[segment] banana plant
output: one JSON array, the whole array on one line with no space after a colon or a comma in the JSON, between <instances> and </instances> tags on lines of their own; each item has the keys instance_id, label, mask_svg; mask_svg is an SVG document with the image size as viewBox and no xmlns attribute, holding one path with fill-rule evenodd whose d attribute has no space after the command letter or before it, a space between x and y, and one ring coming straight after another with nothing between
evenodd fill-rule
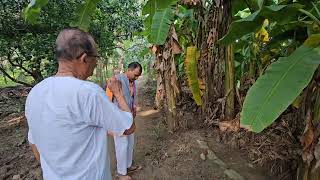
<instances>
[{"instance_id":1,"label":"banana plant","mask_svg":"<svg viewBox=\"0 0 320 180\"><path fill-rule=\"evenodd\" d=\"M177 4L177 0L149 0L144 6L142 11L142 15L147 16L145 20L144 21L145 31L145 35L147 36L150 43L158 45L163 45L165 42L167 38L169 31L170 27L173 23L175 12L173 8Z\"/></svg>"},{"instance_id":2,"label":"banana plant","mask_svg":"<svg viewBox=\"0 0 320 180\"><path fill-rule=\"evenodd\" d=\"M95 12L97 5L101 0L87 0L85 1L79 5L76 11L76 16L74 21L70 23L71 28L72 27L76 27L82 30L87 32L89 29L91 18L92 14Z\"/></svg>"},{"instance_id":3,"label":"banana plant","mask_svg":"<svg viewBox=\"0 0 320 180\"><path fill-rule=\"evenodd\" d=\"M310 31L310 23L318 28L320 15L316 5L311 9L306 10L302 9L304 5L293 3L295 4L262 6L257 10L247 17L233 22L229 31L219 42L223 44L229 44L241 39L243 36L260 31L263 24L263 19L268 19L273 27L274 32L280 29L284 30L272 34L278 35L291 29L295 29L299 26L305 29L309 29L309 36L302 45L301 45L287 57L281 57L270 65L264 73L257 80L247 93L241 114L240 120L241 126L257 133L262 131L276 120L295 99L308 84L311 80L315 71L320 63L320 31L316 28L312 28L313 31ZM239 26L244 27L239 31Z\"/></svg>"},{"instance_id":4,"label":"banana plant","mask_svg":"<svg viewBox=\"0 0 320 180\"><path fill-rule=\"evenodd\" d=\"M183 49L186 49L186 53L178 57L184 58L184 60L185 72L188 80L188 84L191 91L194 99L197 105L202 105L201 93L200 86L198 79L197 64L199 57L199 52L195 46L192 46L193 42L194 33L197 28L197 24L198 24L193 16L193 9L188 9L178 4L177 5L178 0L149 0L143 8L142 14L147 16L144 22L145 28L145 34L148 38L149 42L156 45L162 45L166 42L168 35L170 27L174 26L178 33L179 40L179 44L183 46Z\"/></svg>"},{"instance_id":5,"label":"banana plant","mask_svg":"<svg viewBox=\"0 0 320 180\"><path fill-rule=\"evenodd\" d=\"M309 37L305 42L305 43L295 50L290 56L281 58L274 63L272 63L265 73L259 77L255 84L249 90L246 97L241 114L241 125L246 128L255 132L260 132L270 125L296 98L309 83L320 62L319 58L320 56L320 33Z\"/></svg>"},{"instance_id":6,"label":"banana plant","mask_svg":"<svg viewBox=\"0 0 320 180\"><path fill-rule=\"evenodd\" d=\"M150 36L149 37L149 41L154 44L159 45L161 45L165 43L169 32L170 27L173 22L174 15L173 10L171 7L168 8L157 10L153 17L152 23Z\"/></svg>"}]
</instances>

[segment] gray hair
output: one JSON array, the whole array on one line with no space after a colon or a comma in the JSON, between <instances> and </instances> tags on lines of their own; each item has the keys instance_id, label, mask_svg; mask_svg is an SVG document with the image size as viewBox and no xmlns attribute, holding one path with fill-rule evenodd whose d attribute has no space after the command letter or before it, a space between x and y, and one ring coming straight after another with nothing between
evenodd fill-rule
<instances>
[{"instance_id":1,"label":"gray hair","mask_svg":"<svg viewBox=\"0 0 320 180\"><path fill-rule=\"evenodd\" d=\"M56 40L56 56L58 60L63 60L61 59L70 60L76 59L84 53L88 54L89 55L94 55L96 54L95 43L93 37L88 33L87 33L75 28L68 28L70 29L65 29L60 32Z\"/></svg>"}]
</instances>

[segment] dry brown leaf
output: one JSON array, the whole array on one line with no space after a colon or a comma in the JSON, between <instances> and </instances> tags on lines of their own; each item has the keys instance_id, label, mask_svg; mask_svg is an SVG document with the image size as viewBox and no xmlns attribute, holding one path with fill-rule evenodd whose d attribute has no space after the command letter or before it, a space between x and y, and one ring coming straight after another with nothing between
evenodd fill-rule
<instances>
[{"instance_id":1,"label":"dry brown leaf","mask_svg":"<svg viewBox=\"0 0 320 180\"><path fill-rule=\"evenodd\" d=\"M200 90L205 90L206 86L205 88L205 84L204 80L200 79L198 79L199 86Z\"/></svg>"},{"instance_id":2,"label":"dry brown leaf","mask_svg":"<svg viewBox=\"0 0 320 180\"><path fill-rule=\"evenodd\" d=\"M161 76L158 76L157 80L157 84L158 90L160 90L164 89L163 82L163 80Z\"/></svg>"},{"instance_id":3,"label":"dry brown leaf","mask_svg":"<svg viewBox=\"0 0 320 180\"><path fill-rule=\"evenodd\" d=\"M165 60L169 59L169 58L171 54L169 50L164 50L163 53L163 57Z\"/></svg>"},{"instance_id":4,"label":"dry brown leaf","mask_svg":"<svg viewBox=\"0 0 320 180\"><path fill-rule=\"evenodd\" d=\"M172 54L179 54L183 52L182 48L179 43L177 34L174 27L172 26L171 30L171 34L170 45L172 50Z\"/></svg>"},{"instance_id":5,"label":"dry brown leaf","mask_svg":"<svg viewBox=\"0 0 320 180\"><path fill-rule=\"evenodd\" d=\"M164 62L162 61L159 65L159 69L162 73L164 70Z\"/></svg>"},{"instance_id":6,"label":"dry brown leaf","mask_svg":"<svg viewBox=\"0 0 320 180\"><path fill-rule=\"evenodd\" d=\"M238 132L240 128L240 120L238 117L233 120L229 121L222 121L218 123L219 128L222 132L226 131L230 130L228 131Z\"/></svg>"},{"instance_id":7,"label":"dry brown leaf","mask_svg":"<svg viewBox=\"0 0 320 180\"><path fill-rule=\"evenodd\" d=\"M180 54L184 51L183 50L178 41L174 39L171 41L172 49L172 54Z\"/></svg>"},{"instance_id":8,"label":"dry brown leaf","mask_svg":"<svg viewBox=\"0 0 320 180\"><path fill-rule=\"evenodd\" d=\"M307 114L306 119L307 125L306 123L306 128L305 128L303 136L301 138L301 144L303 145L303 149L304 151L308 149L313 142L315 134L314 135L314 130L311 117L311 111L309 110Z\"/></svg>"},{"instance_id":9,"label":"dry brown leaf","mask_svg":"<svg viewBox=\"0 0 320 180\"><path fill-rule=\"evenodd\" d=\"M210 30L207 40L208 47L210 47L213 43L215 41L216 29L214 28Z\"/></svg>"},{"instance_id":10,"label":"dry brown leaf","mask_svg":"<svg viewBox=\"0 0 320 180\"><path fill-rule=\"evenodd\" d=\"M318 169L320 166L320 146L319 141L318 143L315 147L314 152L314 156L316 160L316 165L314 166L314 170Z\"/></svg>"},{"instance_id":11,"label":"dry brown leaf","mask_svg":"<svg viewBox=\"0 0 320 180\"><path fill-rule=\"evenodd\" d=\"M178 41L178 37L176 32L174 26L172 26L171 31L171 36L174 40Z\"/></svg>"},{"instance_id":12,"label":"dry brown leaf","mask_svg":"<svg viewBox=\"0 0 320 180\"><path fill-rule=\"evenodd\" d=\"M153 46L149 47L150 51L154 54L156 54L157 49L158 49L156 45L151 45Z\"/></svg>"},{"instance_id":13,"label":"dry brown leaf","mask_svg":"<svg viewBox=\"0 0 320 180\"><path fill-rule=\"evenodd\" d=\"M199 0L181 0L181 3L185 5L192 6L193 6L201 4L201 1Z\"/></svg>"},{"instance_id":14,"label":"dry brown leaf","mask_svg":"<svg viewBox=\"0 0 320 180\"><path fill-rule=\"evenodd\" d=\"M171 68L171 77L170 81L172 88L173 86L175 96L176 96L180 93L179 89L177 85L178 84L177 81L177 76L175 64L174 60L172 57Z\"/></svg>"},{"instance_id":15,"label":"dry brown leaf","mask_svg":"<svg viewBox=\"0 0 320 180\"><path fill-rule=\"evenodd\" d=\"M212 32L213 28L209 33L207 40L207 43L209 47L210 47L213 41L213 33Z\"/></svg>"},{"instance_id":16,"label":"dry brown leaf","mask_svg":"<svg viewBox=\"0 0 320 180\"><path fill-rule=\"evenodd\" d=\"M314 145L315 135L314 128L312 122L311 114L311 110L308 110L306 118L306 127L304 131L304 133L300 140L303 147L303 151L302 155L303 161L308 163L309 164L311 163L314 158L313 149L314 151Z\"/></svg>"}]
</instances>

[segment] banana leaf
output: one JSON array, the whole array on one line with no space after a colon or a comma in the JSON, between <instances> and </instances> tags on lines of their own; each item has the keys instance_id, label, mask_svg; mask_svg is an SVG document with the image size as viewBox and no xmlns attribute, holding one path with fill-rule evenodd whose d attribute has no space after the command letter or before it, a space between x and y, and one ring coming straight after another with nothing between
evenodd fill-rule
<instances>
[{"instance_id":1,"label":"banana leaf","mask_svg":"<svg viewBox=\"0 0 320 180\"><path fill-rule=\"evenodd\" d=\"M320 33L309 37L305 42L305 43L298 48L288 57L282 57L277 61L270 65L270 67L266 70L265 74L259 77L254 85L249 90L245 99L240 120L241 126L257 133L262 131L276 120L296 98L309 83L311 81L312 77L320 62L320 49L319 45L320 41Z\"/></svg>"},{"instance_id":2,"label":"banana leaf","mask_svg":"<svg viewBox=\"0 0 320 180\"><path fill-rule=\"evenodd\" d=\"M199 84L198 77L197 65L200 54L196 47L194 46L189 46L191 47L187 47L187 52L185 61L186 75L187 75L189 88L190 88L194 99L197 105L202 105L201 93Z\"/></svg>"}]
</instances>

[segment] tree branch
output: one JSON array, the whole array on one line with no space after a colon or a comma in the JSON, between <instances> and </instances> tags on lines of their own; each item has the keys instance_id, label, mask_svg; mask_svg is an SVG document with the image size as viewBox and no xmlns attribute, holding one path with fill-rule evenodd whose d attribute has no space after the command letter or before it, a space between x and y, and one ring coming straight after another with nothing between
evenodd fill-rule
<instances>
[{"instance_id":1,"label":"tree branch","mask_svg":"<svg viewBox=\"0 0 320 180\"><path fill-rule=\"evenodd\" d=\"M33 85L30 84L22 81L20 81L11 76L5 71L3 67L0 66L0 71L7 77L12 81L26 86L32 87Z\"/></svg>"},{"instance_id":2,"label":"tree branch","mask_svg":"<svg viewBox=\"0 0 320 180\"><path fill-rule=\"evenodd\" d=\"M33 77L33 73L25 68L26 67L23 67L22 63L20 64L14 64L14 63L11 59L10 53L7 54L7 59L8 61L12 66L19 67L27 73Z\"/></svg>"}]
</instances>

